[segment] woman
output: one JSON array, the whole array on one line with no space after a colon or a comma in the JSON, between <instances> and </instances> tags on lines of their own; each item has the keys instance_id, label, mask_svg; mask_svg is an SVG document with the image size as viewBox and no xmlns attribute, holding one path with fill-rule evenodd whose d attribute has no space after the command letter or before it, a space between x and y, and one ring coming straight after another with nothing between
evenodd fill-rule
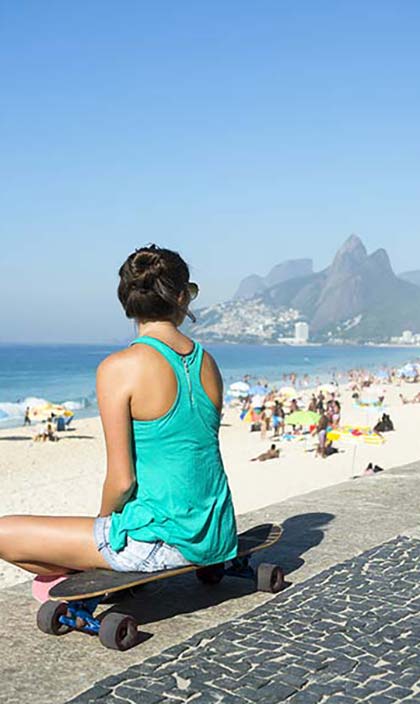
<instances>
[{"instance_id":1,"label":"woman","mask_svg":"<svg viewBox=\"0 0 420 704\"><path fill-rule=\"evenodd\" d=\"M268 431L270 427L271 420L269 411L264 404L261 408L261 412L259 416L260 426L260 435L261 439L265 440Z\"/></svg>"},{"instance_id":2,"label":"woman","mask_svg":"<svg viewBox=\"0 0 420 704\"><path fill-rule=\"evenodd\" d=\"M7 516L0 519L0 558L39 575L57 576L76 570L103 568L125 571L152 571L191 563L212 564L233 558L237 552L237 534L231 496L220 454L218 436L223 396L221 375L213 358L177 329L188 313L189 302L198 293L198 286L189 282L189 268L177 253L153 245L134 251L121 267L118 295L128 318L136 319L139 334L130 347L111 355L100 364L97 374L97 397L106 442L107 468L98 517Z\"/></svg>"},{"instance_id":3,"label":"woman","mask_svg":"<svg viewBox=\"0 0 420 704\"><path fill-rule=\"evenodd\" d=\"M317 426L315 430L314 429L314 434L317 434L318 438L317 454L324 458L326 457L326 449L328 444L327 433L330 422L327 415L323 413L320 418Z\"/></svg>"},{"instance_id":4,"label":"woman","mask_svg":"<svg viewBox=\"0 0 420 704\"><path fill-rule=\"evenodd\" d=\"M341 406L339 402L340 401L335 400L333 403L332 408L332 428L334 429L338 429L340 425L341 417Z\"/></svg>"}]
</instances>

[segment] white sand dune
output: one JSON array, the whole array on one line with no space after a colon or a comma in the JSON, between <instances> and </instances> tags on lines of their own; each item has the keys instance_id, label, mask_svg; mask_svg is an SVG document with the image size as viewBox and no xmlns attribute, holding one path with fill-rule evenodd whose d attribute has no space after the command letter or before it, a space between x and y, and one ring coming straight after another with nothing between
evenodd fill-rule
<instances>
[{"instance_id":1,"label":"white sand dune","mask_svg":"<svg viewBox=\"0 0 420 704\"><path fill-rule=\"evenodd\" d=\"M281 458L265 462L250 462L250 458L267 449L271 441L270 437L263 441L258 433L250 433L248 425L239 420L237 410L231 409L226 413L221 431L222 450L237 514L255 509L323 487L345 481L354 475L360 475L370 460L385 469L420 459L420 405L402 405L398 395L401 391L411 399L420 386L410 385L387 388L386 406L395 424L396 432L386 434L386 442L381 446L365 444L361 439L350 444L336 444L342 451L324 460L305 450L306 443L299 441L281 442ZM97 515L105 469L105 450L99 418L76 420L74 430L61 434L59 443L34 443L27 428L0 430L0 478L1 484L0 515L14 514L59 515ZM342 422L359 425L374 424L379 414L362 408L354 408L349 391L342 390ZM0 560L0 588L28 579L29 574Z\"/></svg>"}]
</instances>

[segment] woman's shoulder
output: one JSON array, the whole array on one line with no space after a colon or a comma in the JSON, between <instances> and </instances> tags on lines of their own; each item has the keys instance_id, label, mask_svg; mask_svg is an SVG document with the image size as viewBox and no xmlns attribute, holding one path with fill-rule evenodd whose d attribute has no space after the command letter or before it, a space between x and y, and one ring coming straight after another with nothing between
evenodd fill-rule
<instances>
[{"instance_id":1,"label":"woman's shoulder","mask_svg":"<svg viewBox=\"0 0 420 704\"><path fill-rule=\"evenodd\" d=\"M216 361L212 354L205 349L201 347L202 351L202 364L204 369L217 376L220 380L222 379L220 370ZM194 343L197 345L198 343Z\"/></svg>"},{"instance_id":2,"label":"woman's shoulder","mask_svg":"<svg viewBox=\"0 0 420 704\"><path fill-rule=\"evenodd\" d=\"M131 368L136 364L138 364L139 357L148 353L144 345L140 346L136 346L143 349L135 351L133 347L124 348L110 354L101 361L97 369L97 375L117 375Z\"/></svg>"}]
</instances>

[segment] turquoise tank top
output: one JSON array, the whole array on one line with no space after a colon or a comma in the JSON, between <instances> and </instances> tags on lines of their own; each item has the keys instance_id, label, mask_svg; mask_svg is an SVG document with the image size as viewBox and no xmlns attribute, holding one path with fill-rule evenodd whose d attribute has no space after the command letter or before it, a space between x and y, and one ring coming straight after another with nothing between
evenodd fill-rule
<instances>
[{"instance_id":1,"label":"turquoise tank top","mask_svg":"<svg viewBox=\"0 0 420 704\"><path fill-rule=\"evenodd\" d=\"M110 532L110 546L116 551L123 549L127 541L127 536L140 541L152 542L160 540L179 549L186 559L197 564L213 564L234 558L237 553L237 532L232 499L219 448L220 414L202 386L200 375L203 352L201 345L195 341L193 350L188 355L181 355L160 340L142 335L131 344L147 344L161 353L170 364L175 374L178 385L176 399L168 412L158 419L145 421L132 420L133 436L133 454L137 481L135 491L121 511L112 513Z\"/></svg>"}]
</instances>

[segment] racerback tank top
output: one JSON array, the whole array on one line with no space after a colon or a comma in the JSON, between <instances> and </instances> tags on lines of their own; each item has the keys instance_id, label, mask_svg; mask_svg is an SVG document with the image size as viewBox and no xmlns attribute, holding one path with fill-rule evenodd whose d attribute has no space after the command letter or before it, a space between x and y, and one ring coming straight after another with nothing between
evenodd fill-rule
<instances>
[{"instance_id":1,"label":"racerback tank top","mask_svg":"<svg viewBox=\"0 0 420 704\"><path fill-rule=\"evenodd\" d=\"M126 545L127 536L140 541L152 542L160 540L179 549L185 558L193 563L207 565L232 559L237 553L237 532L231 495L220 452L219 439L220 414L203 387L200 376L203 350L197 341L189 354L181 355L157 338L142 335L131 344L147 344L162 354L172 367L177 381L177 394L172 407L160 418L146 421L132 420L133 440L133 454L137 483L134 492L121 511L112 513L110 533L110 546L118 552Z\"/></svg>"}]
</instances>

